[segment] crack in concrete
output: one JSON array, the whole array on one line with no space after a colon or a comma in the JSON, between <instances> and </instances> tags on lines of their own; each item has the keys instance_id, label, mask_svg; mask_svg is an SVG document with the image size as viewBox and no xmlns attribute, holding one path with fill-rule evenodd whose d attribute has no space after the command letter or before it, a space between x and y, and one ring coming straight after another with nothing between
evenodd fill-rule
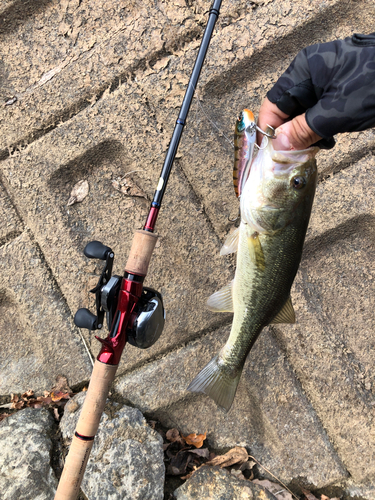
<instances>
[{"instance_id":1,"label":"crack in concrete","mask_svg":"<svg viewBox=\"0 0 375 500\"><path fill-rule=\"evenodd\" d=\"M220 321L216 322L209 327L197 332L194 336L179 344L177 344L157 353L153 356L134 365L129 369L117 374L115 380L116 380L120 377L122 378L142 369L144 367L160 360L171 354L172 354L198 340L203 339L207 336L220 329L229 326L232 322L232 317L225 318Z\"/></svg>"}]
</instances>

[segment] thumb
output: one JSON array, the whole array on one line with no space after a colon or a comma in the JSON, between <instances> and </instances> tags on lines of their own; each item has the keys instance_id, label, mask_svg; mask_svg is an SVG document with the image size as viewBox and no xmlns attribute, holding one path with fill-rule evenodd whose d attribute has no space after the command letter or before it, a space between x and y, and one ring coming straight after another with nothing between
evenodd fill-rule
<instances>
[{"instance_id":1,"label":"thumb","mask_svg":"<svg viewBox=\"0 0 375 500\"><path fill-rule=\"evenodd\" d=\"M276 137L273 142L274 150L302 150L307 148L321 139L323 138L316 133L308 126L304 113L285 123L276 129Z\"/></svg>"}]
</instances>

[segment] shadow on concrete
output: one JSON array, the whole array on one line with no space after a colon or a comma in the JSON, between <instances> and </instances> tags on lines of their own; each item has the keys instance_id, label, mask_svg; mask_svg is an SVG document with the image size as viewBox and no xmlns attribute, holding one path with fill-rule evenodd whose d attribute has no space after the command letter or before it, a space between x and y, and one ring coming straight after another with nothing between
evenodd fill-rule
<instances>
[{"instance_id":1,"label":"shadow on concrete","mask_svg":"<svg viewBox=\"0 0 375 500\"><path fill-rule=\"evenodd\" d=\"M301 262L301 267L303 267L303 262L307 263L310 258L321 252L325 252L327 248L336 244L341 241L345 241L358 234L369 237L371 241L375 244L375 216L371 214L364 214L350 219L339 225L325 232L321 235L313 238L304 244L303 259Z\"/></svg>"},{"instance_id":2,"label":"shadow on concrete","mask_svg":"<svg viewBox=\"0 0 375 500\"><path fill-rule=\"evenodd\" d=\"M352 17L353 9L350 2L346 3L341 2L324 9L313 16L311 20L299 26L288 34L276 39L249 57L244 59L229 70L215 77L206 84L204 88L204 94L207 99L213 94L217 97L234 92L238 89L243 87L244 82L252 81L258 76L265 72L265 70L270 71L274 65L284 59L289 60L291 54L297 54L298 51L309 45L316 43L320 40L328 40L332 32L337 30L337 27L343 22L348 23L348 18ZM363 0L360 0L355 3L358 10L367 3Z\"/></svg>"},{"instance_id":3,"label":"shadow on concrete","mask_svg":"<svg viewBox=\"0 0 375 500\"><path fill-rule=\"evenodd\" d=\"M47 8L54 0L40 0L36 1L22 0L16 0L0 13L0 39L16 30L30 18Z\"/></svg>"}]
</instances>

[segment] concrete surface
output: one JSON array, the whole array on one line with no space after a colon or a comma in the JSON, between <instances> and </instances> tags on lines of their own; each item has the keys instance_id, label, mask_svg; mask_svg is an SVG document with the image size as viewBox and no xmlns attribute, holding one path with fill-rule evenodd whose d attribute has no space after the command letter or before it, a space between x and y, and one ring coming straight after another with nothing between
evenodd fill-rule
<instances>
[{"instance_id":1,"label":"concrete surface","mask_svg":"<svg viewBox=\"0 0 375 500\"><path fill-rule=\"evenodd\" d=\"M231 144L235 117L244 106L257 111L267 90L302 47L359 32L375 31L375 6L372 0L297 1L273 0L236 2L224 1L171 178L157 225L160 238L151 262L147 284L162 291L167 312L166 329L156 345L144 352L127 345L114 387L141 410L187 432L208 431L208 441L219 449L238 444L246 445L263 464L287 482L315 487L337 486L358 498L370 498L375 474L374 383L374 173L375 131L339 136L335 150L318 154L320 181L303 259L292 293L298 324L265 329L248 359L233 409L226 417L205 397L188 395L184 389L203 364L225 342L232 316L209 313L205 308L206 297L229 281L234 273L234 257L219 257L219 249L238 207L232 187L233 148ZM100 348L92 333L78 330L71 321L78 307L94 306L88 292L96 282L102 267L82 255L85 244L96 238L115 250L115 273L122 274L134 231L143 225L206 22L210 2L131 0L121 2L50 0L27 3L17 0L0 3L0 99L11 104L0 107L0 243L2 282L0 288L1 394L51 388L58 373L64 373L72 386L89 378L91 364L85 343L94 357ZM112 186L126 174L144 193L144 197L125 196ZM82 203L66 206L73 187L80 179L89 181L89 193Z\"/></svg>"}]
</instances>

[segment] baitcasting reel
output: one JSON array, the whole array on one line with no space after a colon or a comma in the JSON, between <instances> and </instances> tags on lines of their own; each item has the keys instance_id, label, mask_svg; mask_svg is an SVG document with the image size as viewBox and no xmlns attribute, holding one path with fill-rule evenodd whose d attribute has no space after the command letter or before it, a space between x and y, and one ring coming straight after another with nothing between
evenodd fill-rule
<instances>
[{"instance_id":1,"label":"baitcasting reel","mask_svg":"<svg viewBox=\"0 0 375 500\"><path fill-rule=\"evenodd\" d=\"M102 329L105 314L110 332L108 338L104 340L97 337L105 347L121 334L120 330L125 329L126 341L139 348L145 349L153 345L161 335L165 320L165 312L161 294L153 289L142 286L143 277L126 273L123 278L117 275L111 276L114 257L114 252L108 247L97 241L92 241L85 246L84 253L87 258L96 258L106 262L98 283L90 292L96 294L96 316L86 308L79 309L73 319L77 327L93 330ZM129 320L124 322L122 317L125 313Z\"/></svg>"}]
</instances>

